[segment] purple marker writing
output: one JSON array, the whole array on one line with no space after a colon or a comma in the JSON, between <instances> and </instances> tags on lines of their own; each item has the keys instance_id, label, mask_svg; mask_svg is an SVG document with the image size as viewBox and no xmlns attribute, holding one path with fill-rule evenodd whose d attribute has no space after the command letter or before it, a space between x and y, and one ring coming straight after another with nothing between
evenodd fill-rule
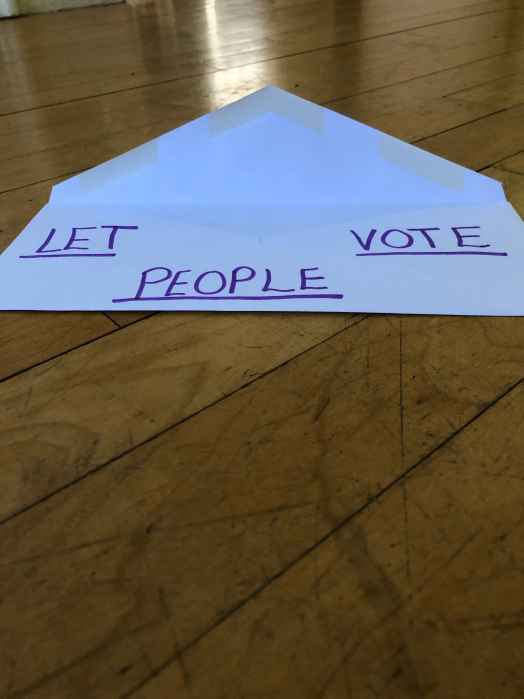
<instances>
[{"instance_id":1,"label":"purple marker writing","mask_svg":"<svg viewBox=\"0 0 524 699\"><path fill-rule=\"evenodd\" d=\"M479 251L480 248L491 248L491 244L486 242L472 243L464 242L469 239L478 239L482 236L477 233L466 233L462 231L481 230L480 226L450 226L448 230L436 226L396 228L390 228L380 232L378 228L373 228L367 232L358 232L350 228L350 232L357 247L356 256L361 257L365 256L434 255L485 255L501 257L506 257L509 253L502 251ZM464 248L474 248L469 250Z\"/></svg>"},{"instance_id":2,"label":"purple marker writing","mask_svg":"<svg viewBox=\"0 0 524 699\"><path fill-rule=\"evenodd\" d=\"M113 252L118 232L123 231L139 230L137 225L113 225L89 226L76 226L71 228L71 232L65 235L57 234L56 228L52 228L41 245L32 253L18 256L22 259L34 259L78 257L115 257L117 252ZM100 234L81 235L81 231L96 231ZM88 243L80 246L79 243ZM55 247L51 247L52 242ZM109 229L109 235L106 230Z\"/></svg>"},{"instance_id":3,"label":"purple marker writing","mask_svg":"<svg viewBox=\"0 0 524 699\"><path fill-rule=\"evenodd\" d=\"M321 274L318 267L301 267L293 275L297 282L294 286L285 284L285 288L273 286L273 274L269 268L264 268L263 272L258 272L256 268L248 265L241 265L229 270L215 270L195 271L190 268L173 269L165 266L159 266L146 269L141 273L135 296L113 299L114 303L137 301L172 301L184 299L201 300L265 301L291 299L343 299L342 294L329 291L327 284L317 284L313 282L326 282L325 276ZM324 289L327 293L317 293Z\"/></svg>"}]
</instances>

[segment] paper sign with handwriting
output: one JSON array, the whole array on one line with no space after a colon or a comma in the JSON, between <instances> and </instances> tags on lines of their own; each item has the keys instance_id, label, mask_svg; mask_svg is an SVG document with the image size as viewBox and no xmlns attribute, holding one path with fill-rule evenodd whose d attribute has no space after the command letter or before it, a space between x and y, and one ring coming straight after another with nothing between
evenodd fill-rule
<instances>
[{"instance_id":1,"label":"paper sign with handwriting","mask_svg":"<svg viewBox=\"0 0 524 699\"><path fill-rule=\"evenodd\" d=\"M524 223L507 202L501 184L394 139L364 125L274 88L267 88L54 187L49 202L0 257L0 305L1 309L70 310L169 310L375 312L504 315L524 315Z\"/></svg>"}]
</instances>

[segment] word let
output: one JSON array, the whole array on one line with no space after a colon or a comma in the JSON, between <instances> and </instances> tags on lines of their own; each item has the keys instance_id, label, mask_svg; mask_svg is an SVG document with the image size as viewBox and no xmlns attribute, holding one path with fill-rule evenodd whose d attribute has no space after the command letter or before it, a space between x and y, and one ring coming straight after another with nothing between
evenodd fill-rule
<instances>
[{"instance_id":1,"label":"word let","mask_svg":"<svg viewBox=\"0 0 524 699\"><path fill-rule=\"evenodd\" d=\"M76 257L113 257L117 255L114 251L118 233L123 230L137 230L139 226L119 225L100 225L102 226L73 227L66 237L57 234L56 229L52 228L42 244L37 249L34 254L20 255L21 259L32 259ZM95 241L84 232L98 230L102 230L102 235L97 235ZM80 244L87 243L87 245Z\"/></svg>"}]
</instances>

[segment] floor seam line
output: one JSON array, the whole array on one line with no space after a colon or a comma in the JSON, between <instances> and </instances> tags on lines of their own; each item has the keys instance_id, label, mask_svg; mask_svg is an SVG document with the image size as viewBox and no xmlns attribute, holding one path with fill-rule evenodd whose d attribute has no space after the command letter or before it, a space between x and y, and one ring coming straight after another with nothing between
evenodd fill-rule
<instances>
[{"instance_id":1,"label":"floor seam line","mask_svg":"<svg viewBox=\"0 0 524 699\"><path fill-rule=\"evenodd\" d=\"M116 461L123 458L137 449L151 442L199 415L205 411L217 405L224 400L229 399L237 393L260 381L309 352L317 348L341 334L349 331L368 319L376 316L363 315L355 322L326 337L295 355L255 377L250 381L240 385L227 394L219 397L192 413L181 418L172 424L112 457L106 461L94 467L79 477L63 485L59 488L12 513L0 520L0 527L18 517L24 514L84 480L96 474L100 471L110 466ZM109 335L124 329L129 326L124 326L110 331Z\"/></svg>"},{"instance_id":2,"label":"floor seam line","mask_svg":"<svg viewBox=\"0 0 524 699\"><path fill-rule=\"evenodd\" d=\"M365 503L343 519L332 529L290 562L289 564L269 578L255 590L234 606L222 617L214 622L211 626L185 645L181 651L163 664L149 676L130 690L121 695L121 699L129 699L132 695L165 670L181 656L187 652L204 638L234 615L256 597L261 594L313 552L369 508L381 499L392 489L396 486L407 481L413 472L433 457L436 453L459 435L479 418L502 400L524 382L524 376L503 392L474 416L435 447L382 489Z\"/></svg>"},{"instance_id":3,"label":"floor seam line","mask_svg":"<svg viewBox=\"0 0 524 699\"><path fill-rule=\"evenodd\" d=\"M12 116L23 113L51 108L86 100L117 94L128 91L132 91L183 80L192 80L232 70L236 70L270 62L301 56L307 54L355 45L387 37L440 25L471 19L491 14L510 12L506 10L492 10L481 13L445 20L377 35L353 41L339 42L330 45L278 56L238 65L227 68L220 68L211 71L157 81L152 83L146 83L131 87L104 92L55 103L10 112L0 113L0 118Z\"/></svg>"}]
</instances>

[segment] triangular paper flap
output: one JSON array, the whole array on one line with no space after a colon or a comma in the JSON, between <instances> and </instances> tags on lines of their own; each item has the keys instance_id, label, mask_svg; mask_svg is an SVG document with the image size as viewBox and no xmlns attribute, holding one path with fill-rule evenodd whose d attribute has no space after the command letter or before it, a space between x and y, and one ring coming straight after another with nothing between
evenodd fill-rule
<instances>
[{"instance_id":1,"label":"triangular paper flap","mask_svg":"<svg viewBox=\"0 0 524 699\"><path fill-rule=\"evenodd\" d=\"M504 191L498 182L414 147L356 121L275 88L266 88L218 111L195 120L106 163L54 186L51 204L133 204L149 206L160 205L204 209L223 217L230 209L260 211L267 210L293 212L299 216L315 210L346 212L364 209L372 205L384 210L417 206L426 207L473 204L505 201Z\"/></svg>"},{"instance_id":2,"label":"triangular paper flap","mask_svg":"<svg viewBox=\"0 0 524 699\"><path fill-rule=\"evenodd\" d=\"M268 113L278 114L287 120L303 127L319 131L323 128L326 109L320 106L273 86L268 86L209 114L209 125L212 135L217 135L226 130L240 126Z\"/></svg>"}]
</instances>

